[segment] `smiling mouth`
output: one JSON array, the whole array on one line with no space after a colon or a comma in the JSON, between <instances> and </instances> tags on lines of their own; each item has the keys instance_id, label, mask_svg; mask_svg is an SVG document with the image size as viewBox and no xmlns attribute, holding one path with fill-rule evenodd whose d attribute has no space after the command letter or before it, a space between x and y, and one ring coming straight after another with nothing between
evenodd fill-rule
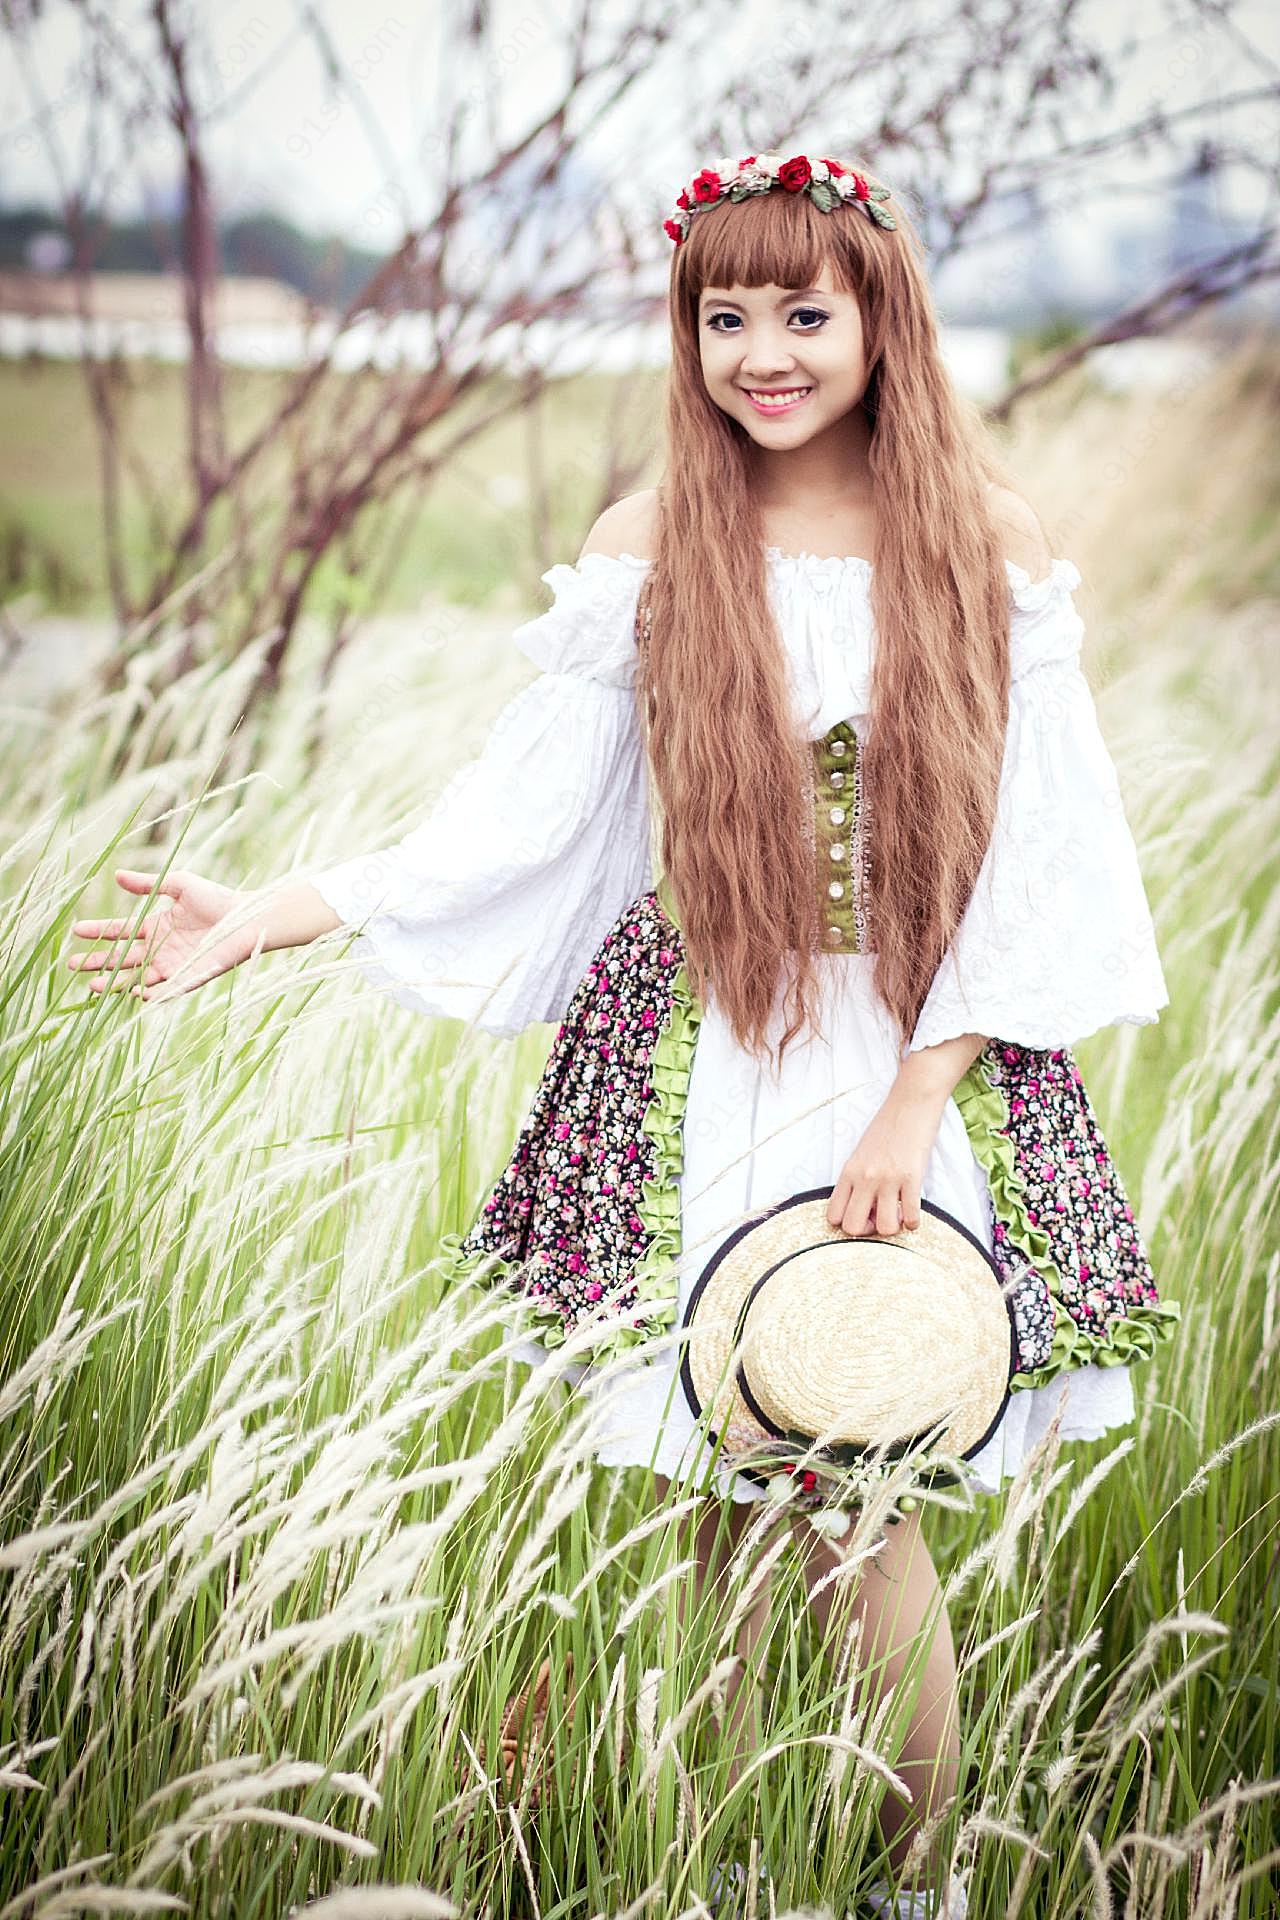
<instances>
[{"instance_id":1,"label":"smiling mouth","mask_svg":"<svg viewBox=\"0 0 1280 1920\"><path fill-rule=\"evenodd\" d=\"M778 412L785 411L801 403L812 391L812 386L802 386L783 390L744 390L758 410L762 412Z\"/></svg>"}]
</instances>

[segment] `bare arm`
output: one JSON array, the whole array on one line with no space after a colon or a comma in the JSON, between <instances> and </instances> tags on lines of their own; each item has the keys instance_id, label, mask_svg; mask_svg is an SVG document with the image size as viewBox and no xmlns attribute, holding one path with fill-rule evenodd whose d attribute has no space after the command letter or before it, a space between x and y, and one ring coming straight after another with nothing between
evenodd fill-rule
<instances>
[{"instance_id":1,"label":"bare arm","mask_svg":"<svg viewBox=\"0 0 1280 1920\"><path fill-rule=\"evenodd\" d=\"M889 1093L863 1133L837 1178L827 1209L828 1222L853 1235L890 1234L920 1226L921 1189L942 1116L955 1087L986 1044L986 1036L974 1032L953 1037L935 1045L910 1051L902 1061Z\"/></svg>"},{"instance_id":2,"label":"bare arm","mask_svg":"<svg viewBox=\"0 0 1280 1920\"><path fill-rule=\"evenodd\" d=\"M919 1092L923 1098L931 1095L938 1101L940 1113L957 1085L986 1045L989 1037L975 1032L958 1035L927 1047L913 1049L902 1059L897 1079L899 1084Z\"/></svg>"},{"instance_id":3,"label":"bare arm","mask_svg":"<svg viewBox=\"0 0 1280 1920\"><path fill-rule=\"evenodd\" d=\"M251 924L261 931L263 951L308 944L325 933L335 930L342 924L337 914L314 887L305 881L283 881L241 896L251 911Z\"/></svg>"}]
</instances>

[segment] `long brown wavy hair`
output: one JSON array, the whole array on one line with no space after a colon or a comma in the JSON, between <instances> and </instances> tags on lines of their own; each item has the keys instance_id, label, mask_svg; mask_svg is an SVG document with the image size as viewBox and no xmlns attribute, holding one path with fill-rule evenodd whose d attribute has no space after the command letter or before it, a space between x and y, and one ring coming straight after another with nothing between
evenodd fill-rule
<instances>
[{"instance_id":1,"label":"long brown wavy hair","mask_svg":"<svg viewBox=\"0 0 1280 1920\"><path fill-rule=\"evenodd\" d=\"M703 999L713 991L740 1045L763 1051L781 969L787 977L778 1065L789 1042L818 1016L816 967L823 919L813 851L812 748L792 721L784 652L769 600L763 521L750 481L750 436L711 400L702 375L697 316L703 287L811 286L825 263L860 303L869 376L862 404L867 413L878 532L870 587L876 642L862 770L869 864L867 906L874 985L906 1041L971 894L992 832L1007 721L1009 597L1002 538L987 498L987 483L1010 484L989 428L945 371L922 245L899 199L892 200L897 230L880 229L859 206L821 212L805 194L774 190L700 210L673 254L669 293L672 351L666 406L666 459L644 596L652 621L636 681L660 823L660 854L679 912L691 987Z\"/></svg>"}]
</instances>

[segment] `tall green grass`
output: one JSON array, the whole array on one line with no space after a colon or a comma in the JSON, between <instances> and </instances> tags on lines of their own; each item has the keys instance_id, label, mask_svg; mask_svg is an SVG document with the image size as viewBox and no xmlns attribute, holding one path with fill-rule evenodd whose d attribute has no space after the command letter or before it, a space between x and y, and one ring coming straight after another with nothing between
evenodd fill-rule
<instances>
[{"instance_id":1,"label":"tall green grass","mask_svg":"<svg viewBox=\"0 0 1280 1920\"><path fill-rule=\"evenodd\" d=\"M343 940L268 958L170 1006L93 995L64 965L73 917L120 910L109 869L173 861L243 883L382 840L482 731L474 654L418 653L407 635L399 652L354 652L321 710L303 658L276 720L251 742L234 725L251 658L151 697L146 667L111 701L4 713L0 1025L0 1920L88 1912L573 1915L698 1913L712 1861L758 1848L780 1913L803 1901L842 1915L882 1869L874 1813L896 1761L896 1720L863 1695L857 1670L819 1646L792 1544L747 1537L729 1572L729 1611L776 1551L761 1751L732 1787L719 1711L735 1629L691 1605L692 1503L655 1504L649 1474L596 1467L566 1384L503 1358L514 1303L479 1282L445 1289L432 1262L441 1233L464 1225L504 1155L546 1052L545 1030L508 1042L420 1019L367 989ZM1260 484L1246 368L1207 384L1107 500L1061 498L1059 546L1085 569L1100 705L1140 842L1173 1002L1154 1029L1110 1028L1077 1051L1183 1330L1137 1373L1138 1423L1089 1446L1048 1443L1000 1498L937 1503L925 1521L945 1581L962 1664L963 1795L947 1821L977 1919L1273 1917L1280 1905L1276 1819L1280 1581L1280 1412L1274 1195L1280 1059L1275 968L1280 892L1272 604L1193 577L1100 604L1096 591L1171 527L1207 553ZM579 1688L571 1727L556 1678L548 1793L507 1795L496 1760L501 1710L547 1655ZM1210 528L1168 498L1211 417L1236 490ZM1062 471L1061 447L1130 432L1143 402L1045 427L1021 455ZM524 669L497 653L484 704L490 714ZM304 782L299 744L320 719L328 757ZM1256 580L1269 564L1253 545L1234 564ZM121 741L127 764L108 786L100 773Z\"/></svg>"}]
</instances>

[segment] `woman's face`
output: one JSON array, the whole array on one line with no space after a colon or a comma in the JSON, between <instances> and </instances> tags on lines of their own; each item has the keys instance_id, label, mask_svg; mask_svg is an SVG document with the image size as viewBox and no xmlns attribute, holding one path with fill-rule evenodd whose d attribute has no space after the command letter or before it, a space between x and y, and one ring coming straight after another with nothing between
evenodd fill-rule
<instances>
[{"instance_id":1,"label":"woman's face","mask_svg":"<svg viewBox=\"0 0 1280 1920\"><path fill-rule=\"evenodd\" d=\"M703 289L698 310L702 373L711 399L763 447L780 450L799 446L850 412L860 401L868 383L861 312L855 293L837 288L829 264L825 263L815 286L797 291L778 287ZM764 396L804 388L803 395L770 406Z\"/></svg>"}]
</instances>

